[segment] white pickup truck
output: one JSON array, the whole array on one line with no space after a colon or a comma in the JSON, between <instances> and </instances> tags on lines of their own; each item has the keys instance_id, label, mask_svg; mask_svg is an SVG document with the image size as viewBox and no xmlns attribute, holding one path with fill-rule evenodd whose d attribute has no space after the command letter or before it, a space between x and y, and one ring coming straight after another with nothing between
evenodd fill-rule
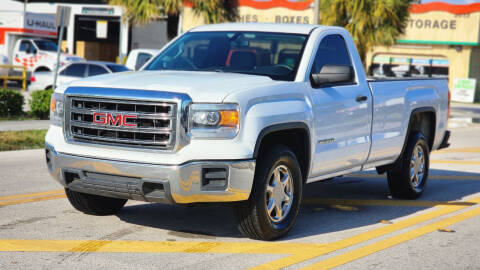
<instances>
[{"instance_id":1,"label":"white pickup truck","mask_svg":"<svg viewBox=\"0 0 480 270\"><path fill-rule=\"evenodd\" d=\"M75 208L87 214L100 215L114 214L122 208L128 199L156 202L184 204L203 203L229 203L234 207L240 231L249 238L268 240L279 238L291 230L298 213L305 184L375 167L379 173L387 173L391 195L401 198L418 198L424 191L428 176L430 151L448 146L447 116L449 108L449 93L446 81L441 79L396 80L382 81L367 80L359 56L349 33L344 28L313 25L273 24L220 24L197 27L176 38L144 66L142 71L98 76L74 82L56 89L51 102L51 125L46 136L47 165L52 176L64 186L69 200Z\"/></svg>"}]
</instances>

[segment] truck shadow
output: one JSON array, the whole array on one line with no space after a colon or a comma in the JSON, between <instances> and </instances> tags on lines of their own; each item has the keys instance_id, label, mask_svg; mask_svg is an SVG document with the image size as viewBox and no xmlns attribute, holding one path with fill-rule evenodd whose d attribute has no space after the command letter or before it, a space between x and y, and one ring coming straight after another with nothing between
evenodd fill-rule
<instances>
[{"instance_id":1,"label":"truck shadow","mask_svg":"<svg viewBox=\"0 0 480 270\"><path fill-rule=\"evenodd\" d=\"M347 230L379 223L382 220L391 220L407 216L429 208L429 206L415 206L393 205L389 206L377 205L349 205L342 202L336 203L336 199L373 200L390 200L387 181L385 176L379 176L371 172L361 175L350 175L323 182L319 182L306 185L304 189L304 198L313 199L332 198L334 203L314 203L310 200L303 204L295 225L288 235L281 240L289 240ZM116 215L122 220L132 224L168 230L172 238L197 239L212 239L225 237L234 238L245 238L237 231L233 209L228 206L198 206L190 207L175 205L149 204L137 204L135 205L128 205ZM460 200L467 196L480 192L480 174L445 170L431 169L426 191L418 201L451 201Z\"/></svg>"}]
</instances>

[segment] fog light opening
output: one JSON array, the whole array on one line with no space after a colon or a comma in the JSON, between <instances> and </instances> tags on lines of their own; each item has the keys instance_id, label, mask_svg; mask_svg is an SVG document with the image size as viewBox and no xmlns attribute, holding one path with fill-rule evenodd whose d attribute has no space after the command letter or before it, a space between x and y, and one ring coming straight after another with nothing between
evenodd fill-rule
<instances>
[{"instance_id":1,"label":"fog light opening","mask_svg":"<svg viewBox=\"0 0 480 270\"><path fill-rule=\"evenodd\" d=\"M228 171L227 167L205 167L203 168L202 169L202 190L226 190L228 186Z\"/></svg>"}]
</instances>

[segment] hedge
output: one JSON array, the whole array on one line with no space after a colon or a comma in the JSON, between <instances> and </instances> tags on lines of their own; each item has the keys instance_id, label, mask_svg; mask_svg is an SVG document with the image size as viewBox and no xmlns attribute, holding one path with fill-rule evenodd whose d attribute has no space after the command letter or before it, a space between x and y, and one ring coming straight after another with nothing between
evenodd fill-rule
<instances>
[{"instance_id":1,"label":"hedge","mask_svg":"<svg viewBox=\"0 0 480 270\"><path fill-rule=\"evenodd\" d=\"M0 117L5 117L18 116L23 114L23 110L24 98L20 92L8 89L0 89Z\"/></svg>"},{"instance_id":2,"label":"hedge","mask_svg":"<svg viewBox=\"0 0 480 270\"><path fill-rule=\"evenodd\" d=\"M53 90L38 90L40 91L36 91L32 92L31 100L30 103L31 111L34 116L39 118L42 119L48 119L49 117L50 103L50 99L53 92Z\"/></svg>"}]
</instances>

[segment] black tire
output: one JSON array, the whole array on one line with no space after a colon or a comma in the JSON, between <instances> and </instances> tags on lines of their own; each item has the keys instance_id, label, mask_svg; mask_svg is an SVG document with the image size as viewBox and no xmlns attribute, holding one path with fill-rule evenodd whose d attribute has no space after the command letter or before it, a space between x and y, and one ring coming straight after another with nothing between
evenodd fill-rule
<instances>
[{"instance_id":1,"label":"black tire","mask_svg":"<svg viewBox=\"0 0 480 270\"><path fill-rule=\"evenodd\" d=\"M430 150L427 141L421 132L418 132L409 137L405 151L396 163L387 172L387 176L389 188L392 195L397 198L408 199L415 199L421 196L425 189L428 177L429 169L429 156ZM415 165L414 152L417 147L422 151L423 161L423 173L422 177L418 177L416 182L414 181L415 177L412 178L411 173L412 167L414 163ZM421 159L420 155L417 160ZM415 176L415 169L413 173Z\"/></svg>"},{"instance_id":2,"label":"black tire","mask_svg":"<svg viewBox=\"0 0 480 270\"><path fill-rule=\"evenodd\" d=\"M299 211L301 202L303 183L299 164L295 155L288 147L281 145L276 145L257 158L257 162L252 190L249 200L241 203L235 206L235 211L239 230L244 235L250 238L260 240L273 240L286 235L293 226ZM273 194L278 191L287 194L285 191L288 187L282 187L270 192L271 195L267 195L267 186L271 187L274 171L281 169L291 175L289 187L293 187L293 192L288 193L293 194L289 208L283 209L287 205L286 201L279 200L283 212L285 209L284 217L275 221L268 212L267 207L267 202L268 196L273 201ZM270 213L275 213L277 208L272 207L273 211ZM287 179L283 173L283 179ZM279 211L278 213L284 213Z\"/></svg>"},{"instance_id":3,"label":"black tire","mask_svg":"<svg viewBox=\"0 0 480 270\"><path fill-rule=\"evenodd\" d=\"M76 209L86 214L93 215L103 216L116 214L124 206L127 201L126 199L122 199L107 197L96 195L83 193L70 190L66 188L65 191L68 199L72 206Z\"/></svg>"}]
</instances>

